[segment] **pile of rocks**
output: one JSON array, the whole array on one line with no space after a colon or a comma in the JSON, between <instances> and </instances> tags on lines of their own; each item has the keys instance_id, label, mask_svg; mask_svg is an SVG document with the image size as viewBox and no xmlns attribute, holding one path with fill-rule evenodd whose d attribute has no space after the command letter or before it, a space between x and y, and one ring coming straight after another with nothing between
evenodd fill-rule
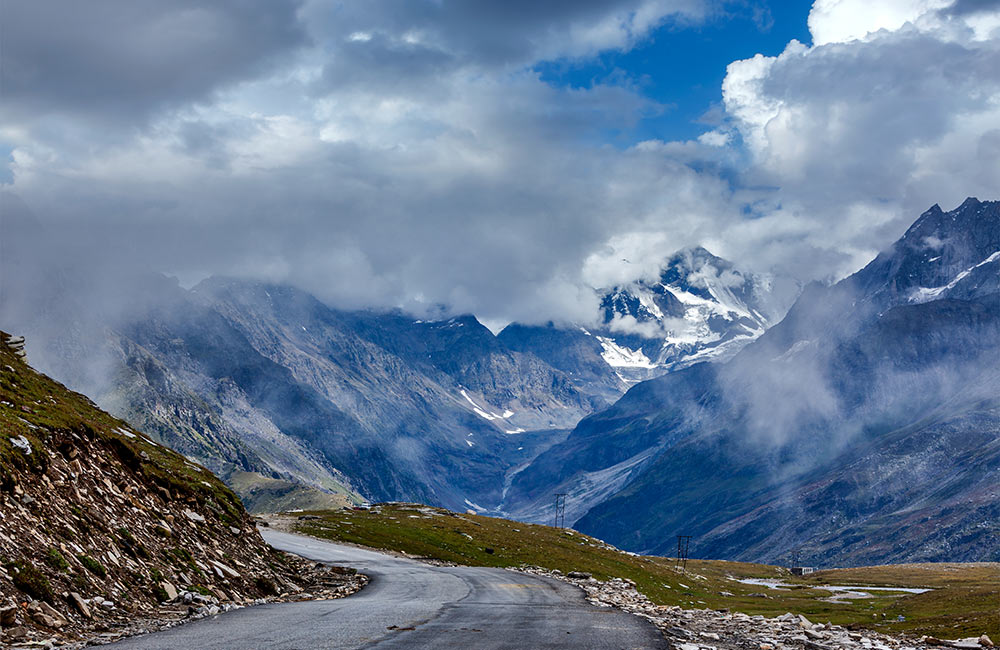
<instances>
[{"instance_id":1,"label":"pile of rocks","mask_svg":"<svg viewBox=\"0 0 1000 650\"><path fill-rule=\"evenodd\" d=\"M674 606L657 606L635 589L635 583L628 579L616 578L602 582L585 573L573 572L565 574L536 567L521 567L516 570L537 575L545 575L575 584L586 592L588 601L600 607L615 607L647 619L660 629L676 650L845 650L912 650L947 647L981 650L994 647L992 641L985 635L975 638L947 641L929 637L912 638L891 636L871 631L851 631L841 626L813 623L803 616L790 613L771 618L721 610L701 609L684 609Z\"/></svg>"},{"instance_id":2,"label":"pile of rocks","mask_svg":"<svg viewBox=\"0 0 1000 650\"><path fill-rule=\"evenodd\" d=\"M265 601L343 597L360 589L367 579L348 569L319 565L269 548L235 495L209 472L96 408L90 401L29 368L13 349L0 345L0 645L102 642Z\"/></svg>"}]
</instances>

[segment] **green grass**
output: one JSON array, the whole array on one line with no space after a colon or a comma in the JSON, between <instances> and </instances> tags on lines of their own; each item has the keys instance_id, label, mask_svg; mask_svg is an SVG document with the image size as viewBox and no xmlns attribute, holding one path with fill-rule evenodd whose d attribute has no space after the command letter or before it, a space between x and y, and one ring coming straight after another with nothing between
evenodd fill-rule
<instances>
[{"instance_id":1,"label":"green grass","mask_svg":"<svg viewBox=\"0 0 1000 650\"><path fill-rule=\"evenodd\" d=\"M38 600L53 602L53 592L49 581L42 572L28 562L14 562L9 564L7 568L13 573L13 584L21 591Z\"/></svg>"},{"instance_id":2,"label":"green grass","mask_svg":"<svg viewBox=\"0 0 1000 650\"><path fill-rule=\"evenodd\" d=\"M77 556L82 565L89 571L102 579L107 577L107 569L97 560L87 555L81 555L83 554Z\"/></svg>"},{"instance_id":3,"label":"green grass","mask_svg":"<svg viewBox=\"0 0 1000 650\"><path fill-rule=\"evenodd\" d=\"M909 632L954 638L988 633L994 638L1000 637L1000 564L940 565L908 565L826 571L801 578L792 577L785 568L758 564L719 561L689 560L685 571L676 568L673 559L650 556L636 556L613 549L595 539L572 531L409 504L382 505L377 511L312 511L322 519L297 522L296 528L303 534L468 565L506 567L528 564L563 571L585 571L602 580L614 577L630 578L654 603L692 608L726 609L774 617L789 611L802 614L814 621L873 628L886 632ZM866 584L870 586L935 587L926 594L889 593L868 599L836 603L825 601L832 593L817 586L824 584ZM737 582L738 578L776 578L796 585L794 589L778 590ZM769 598L754 596L765 592ZM902 614L906 621L895 621Z\"/></svg>"},{"instance_id":4,"label":"green grass","mask_svg":"<svg viewBox=\"0 0 1000 650\"><path fill-rule=\"evenodd\" d=\"M47 564L57 571L64 572L69 569L69 565L65 558L59 550L53 547L51 547L47 550L44 558Z\"/></svg>"},{"instance_id":5,"label":"green grass","mask_svg":"<svg viewBox=\"0 0 1000 650\"><path fill-rule=\"evenodd\" d=\"M346 505L361 503L365 499L341 486L335 487L329 492L289 481L267 477L255 472L234 471L228 477L228 483L236 493L240 495L247 510L253 513L268 513L286 511L297 509L310 510L327 510L340 508Z\"/></svg>"}]
</instances>

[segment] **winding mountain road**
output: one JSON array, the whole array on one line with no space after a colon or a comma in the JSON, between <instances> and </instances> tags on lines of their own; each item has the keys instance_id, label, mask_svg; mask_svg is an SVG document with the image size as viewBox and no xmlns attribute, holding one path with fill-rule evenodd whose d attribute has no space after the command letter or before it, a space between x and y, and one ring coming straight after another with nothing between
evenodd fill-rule
<instances>
[{"instance_id":1,"label":"winding mountain road","mask_svg":"<svg viewBox=\"0 0 1000 650\"><path fill-rule=\"evenodd\" d=\"M344 599L263 605L238 610L160 632L119 642L109 647L125 650L337 649L356 648L425 648L466 650L517 649L625 650L669 648L666 642L653 626L637 617L612 609L595 607L586 602L582 592L574 586L551 579L490 568L466 567L436 567L363 549L329 543L302 536L269 530L262 533L272 546L318 561L355 567L371 577L371 582L359 593Z\"/></svg>"}]
</instances>

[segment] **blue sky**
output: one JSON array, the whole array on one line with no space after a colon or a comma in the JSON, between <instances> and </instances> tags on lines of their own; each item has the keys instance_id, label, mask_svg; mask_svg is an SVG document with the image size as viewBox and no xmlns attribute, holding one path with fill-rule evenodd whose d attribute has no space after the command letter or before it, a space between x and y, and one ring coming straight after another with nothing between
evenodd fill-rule
<instances>
[{"instance_id":1,"label":"blue sky","mask_svg":"<svg viewBox=\"0 0 1000 650\"><path fill-rule=\"evenodd\" d=\"M625 50L609 50L589 60L569 59L543 62L535 66L542 79L557 87L587 88L597 83L625 83L640 90L646 96L664 106L663 112L645 119L628 131L608 134L611 141L627 145L637 139L684 140L695 138L705 131L705 120L711 121L722 100L721 87L728 63L762 54L776 57L792 39L808 44L811 40L807 25L810 4L795 1L746 4L733 3L711 15L703 24L667 24L657 29L635 47Z\"/></svg>"}]
</instances>

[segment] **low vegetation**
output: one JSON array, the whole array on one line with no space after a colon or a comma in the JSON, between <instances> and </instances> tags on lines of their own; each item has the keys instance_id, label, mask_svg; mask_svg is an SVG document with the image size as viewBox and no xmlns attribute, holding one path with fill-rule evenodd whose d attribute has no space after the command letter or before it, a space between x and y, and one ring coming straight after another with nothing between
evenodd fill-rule
<instances>
[{"instance_id":1,"label":"low vegetation","mask_svg":"<svg viewBox=\"0 0 1000 650\"><path fill-rule=\"evenodd\" d=\"M341 487L331 486L332 492L326 492L316 488L285 480L266 477L258 473L235 471L228 476L228 481L233 490L239 494L247 510L253 513L277 512L301 509L306 510L334 509L363 502L360 496Z\"/></svg>"},{"instance_id":2,"label":"low vegetation","mask_svg":"<svg viewBox=\"0 0 1000 650\"><path fill-rule=\"evenodd\" d=\"M812 621L876 629L885 633L904 632L954 638L984 634L1000 638L1000 564L906 565L824 571L802 577L793 576L787 568L757 564L689 559L685 569L670 558L632 555L575 531L444 510L413 504L385 504L369 510L312 511L319 519L297 520L299 532L327 539L467 565L505 567L529 564L562 571L585 571L602 580L614 577L629 578L655 603L690 608L726 609L774 617L789 611L805 615ZM932 589L922 595L888 591L873 592L870 598L833 601L822 585L857 585ZM738 581L749 578L779 579L789 586L779 590Z\"/></svg>"}]
</instances>

